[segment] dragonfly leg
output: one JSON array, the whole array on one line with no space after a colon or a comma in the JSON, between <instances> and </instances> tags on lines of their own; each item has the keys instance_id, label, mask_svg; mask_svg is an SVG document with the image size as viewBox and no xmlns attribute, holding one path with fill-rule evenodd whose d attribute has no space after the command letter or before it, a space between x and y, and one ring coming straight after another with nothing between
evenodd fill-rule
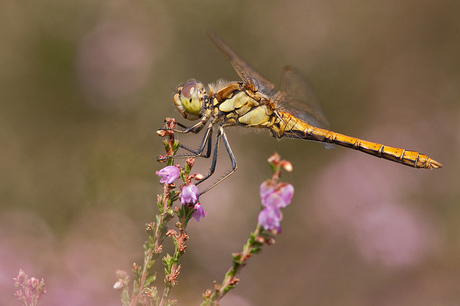
<instances>
[{"instance_id":1,"label":"dragonfly leg","mask_svg":"<svg viewBox=\"0 0 460 306\"><path fill-rule=\"evenodd\" d=\"M203 138L199 147L197 150L191 149L183 145L179 144L180 147L191 153L192 154L183 154L179 155L167 156L157 158L157 161L161 161L173 158L177 158L202 157L206 158L210 157L211 151L212 128L212 123L210 123L207 128ZM195 125L185 130L180 132L185 134L190 132L194 133L198 133L202 129L203 125L199 126L199 130L189 129L196 126ZM203 154L205 147L207 147L206 152Z\"/></svg>"},{"instance_id":2,"label":"dragonfly leg","mask_svg":"<svg viewBox=\"0 0 460 306\"><path fill-rule=\"evenodd\" d=\"M200 132L205 125L206 121L201 121L189 127L186 126L178 122L175 124L183 128L184 130L173 129L165 128L161 128L158 130L164 130L171 131L183 134L186 134L191 132L196 134Z\"/></svg>"},{"instance_id":3,"label":"dragonfly leg","mask_svg":"<svg viewBox=\"0 0 460 306\"><path fill-rule=\"evenodd\" d=\"M183 128L184 129L188 128L186 127L188 126L184 126L186 125L179 123L181 122L175 122L175 124ZM168 119L164 119L164 121L165 127L168 121ZM158 130L169 130L171 129L165 128L161 128Z\"/></svg>"},{"instance_id":4,"label":"dragonfly leg","mask_svg":"<svg viewBox=\"0 0 460 306\"><path fill-rule=\"evenodd\" d=\"M183 124L179 123L181 122L176 122L176 126L177 125L183 128L184 130L188 128L188 127Z\"/></svg>"},{"instance_id":5,"label":"dragonfly leg","mask_svg":"<svg viewBox=\"0 0 460 306\"><path fill-rule=\"evenodd\" d=\"M198 149L196 150L187 147L179 143L179 147L193 154L185 155L179 155L170 157L168 158L181 157L179 158L188 157L200 157L209 158L211 154L211 149L212 129L212 125L210 125L207 129ZM203 153L205 149L205 145L207 148L205 153Z\"/></svg>"},{"instance_id":6,"label":"dragonfly leg","mask_svg":"<svg viewBox=\"0 0 460 306\"><path fill-rule=\"evenodd\" d=\"M219 129L214 148L214 152L210 169L208 175L201 180L195 185L197 185L201 183L205 180L209 178L214 172L216 167L217 161L218 150L220 138L221 138L225 146L232 165L232 170L226 174L216 182L210 186L200 193L200 196L216 186L231 175L237 170L237 165L236 160L230 146L226 135L222 126L220 126Z\"/></svg>"}]
</instances>

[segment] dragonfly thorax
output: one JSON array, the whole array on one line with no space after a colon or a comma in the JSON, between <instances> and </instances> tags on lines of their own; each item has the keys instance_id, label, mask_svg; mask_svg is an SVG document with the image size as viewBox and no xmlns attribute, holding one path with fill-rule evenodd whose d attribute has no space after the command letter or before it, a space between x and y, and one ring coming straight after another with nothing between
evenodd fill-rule
<instances>
[{"instance_id":1,"label":"dragonfly thorax","mask_svg":"<svg viewBox=\"0 0 460 306\"><path fill-rule=\"evenodd\" d=\"M174 103L176 107L181 114L185 119L193 120L197 120L202 116L203 106L208 99L208 95L206 90L203 84L194 80L192 80L183 86L178 86L176 94L174 96Z\"/></svg>"}]
</instances>

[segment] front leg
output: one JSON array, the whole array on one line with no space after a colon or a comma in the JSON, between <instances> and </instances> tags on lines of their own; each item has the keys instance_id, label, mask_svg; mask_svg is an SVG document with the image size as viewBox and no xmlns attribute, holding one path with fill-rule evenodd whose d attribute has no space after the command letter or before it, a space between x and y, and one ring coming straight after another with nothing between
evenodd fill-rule
<instances>
[{"instance_id":1,"label":"front leg","mask_svg":"<svg viewBox=\"0 0 460 306\"><path fill-rule=\"evenodd\" d=\"M201 120L198 122L189 127L186 126L178 122L175 124L183 128L183 130L167 128L168 127L158 129L158 131L172 131L177 133L186 134L190 132L194 133L196 134L200 132L205 125L205 123L209 120L207 119L205 120Z\"/></svg>"},{"instance_id":2,"label":"front leg","mask_svg":"<svg viewBox=\"0 0 460 306\"><path fill-rule=\"evenodd\" d=\"M189 148L181 144L178 146L189 152L193 154L191 155L181 155L176 157L200 157L209 158L211 153L211 144L213 128L213 122L210 122L207 127L205 131L205 133L200 144L199 148L196 150ZM204 152L206 146L206 152ZM200 130L202 129L201 127Z\"/></svg>"},{"instance_id":3,"label":"front leg","mask_svg":"<svg viewBox=\"0 0 460 306\"><path fill-rule=\"evenodd\" d=\"M162 156L156 159L158 161L164 161L173 158L187 158L191 157L193 158L198 157L202 157L206 158L210 157L211 151L211 142L212 136L213 122L209 122L207 127L203 138L198 149L197 150L191 149L183 145L179 144L179 148L180 147L191 153L192 154L185 154L170 156ZM194 133L198 133L205 125L201 122L200 122L184 130L177 130L171 129L174 131L181 132L179 133L185 134L190 132ZM205 152L205 147L207 148Z\"/></svg>"}]
</instances>

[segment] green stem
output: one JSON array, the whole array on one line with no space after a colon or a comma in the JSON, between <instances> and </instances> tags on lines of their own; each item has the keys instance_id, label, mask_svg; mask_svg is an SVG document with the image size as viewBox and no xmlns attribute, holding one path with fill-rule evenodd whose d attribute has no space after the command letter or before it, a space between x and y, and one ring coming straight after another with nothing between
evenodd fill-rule
<instances>
[{"instance_id":1,"label":"green stem","mask_svg":"<svg viewBox=\"0 0 460 306\"><path fill-rule=\"evenodd\" d=\"M226 274L221 286L220 287L216 286L215 288L215 292L208 297L205 297L205 301L201 304L202 306L213 305L217 305L218 301L224 297L226 293L235 287L238 283L239 279L235 277L240 271L247 261L252 255L257 253L261 250L264 240L260 235L262 227L258 223L255 231L251 233L241 253L233 254L233 265Z\"/></svg>"},{"instance_id":2,"label":"green stem","mask_svg":"<svg viewBox=\"0 0 460 306\"><path fill-rule=\"evenodd\" d=\"M157 259L160 253L160 249L162 242L164 239L162 233L167 222L167 211L170 191L171 187L167 184L164 184L163 201L163 210L158 219L155 225L154 239L153 248L150 246L148 254L144 259L144 262L141 276L139 282L139 288L136 294L135 293L131 300L130 306L136 306L139 298L143 293L146 280L149 272L147 267L153 266L153 262Z\"/></svg>"}]
</instances>

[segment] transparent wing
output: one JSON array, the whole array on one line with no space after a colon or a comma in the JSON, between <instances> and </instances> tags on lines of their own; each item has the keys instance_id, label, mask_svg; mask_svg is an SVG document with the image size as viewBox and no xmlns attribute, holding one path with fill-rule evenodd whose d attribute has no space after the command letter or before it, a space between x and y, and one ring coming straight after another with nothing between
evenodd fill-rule
<instances>
[{"instance_id":1,"label":"transparent wing","mask_svg":"<svg viewBox=\"0 0 460 306\"><path fill-rule=\"evenodd\" d=\"M329 123L321 108L320 104L307 79L301 72L294 68L286 65L282 72L280 87L281 90L280 95L276 102L278 106L299 118L300 119L316 127L327 129L329 128Z\"/></svg>"},{"instance_id":2,"label":"transparent wing","mask_svg":"<svg viewBox=\"0 0 460 306\"><path fill-rule=\"evenodd\" d=\"M208 32L209 37L224 54L245 84L249 85L250 88L268 95L271 95L274 88L275 87L273 83L265 78L247 63L232 50L216 33L212 32Z\"/></svg>"},{"instance_id":3,"label":"transparent wing","mask_svg":"<svg viewBox=\"0 0 460 306\"><path fill-rule=\"evenodd\" d=\"M321 108L320 104L307 79L301 72L294 68L287 65L282 72L280 87L280 92L276 100L276 105L282 110L286 111L315 127L326 129L329 129L329 123ZM322 143L325 148L330 149L334 147L332 144Z\"/></svg>"}]
</instances>

